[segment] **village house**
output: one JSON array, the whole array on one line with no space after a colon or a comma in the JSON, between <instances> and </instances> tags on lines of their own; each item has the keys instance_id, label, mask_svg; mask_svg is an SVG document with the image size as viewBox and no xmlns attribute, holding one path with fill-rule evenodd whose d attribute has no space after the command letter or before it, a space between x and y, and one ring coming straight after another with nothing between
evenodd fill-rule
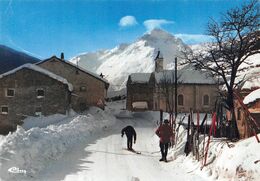
<instances>
[{"instance_id":1,"label":"village house","mask_svg":"<svg viewBox=\"0 0 260 181\"><path fill-rule=\"evenodd\" d=\"M260 79L259 75L260 69L259 67L257 68L252 68L251 72L247 72L247 75L243 78L245 79L242 83L238 91L237 89L236 93L238 97L235 97L234 103L236 120L237 120L237 124L239 132L240 138L246 138L250 137L254 135L254 129L258 134L260 131ZM257 126L250 118L251 115L253 117L256 122ZM249 112L250 116L248 115ZM253 69L253 74L252 72Z\"/></svg>"},{"instance_id":2,"label":"village house","mask_svg":"<svg viewBox=\"0 0 260 181\"><path fill-rule=\"evenodd\" d=\"M40 62L37 65L54 73L68 80L73 86L73 90L71 99L71 103L72 109L76 111L76 112L80 112L86 110L90 106L97 106L104 109L105 104L104 104L107 93L107 90L110 84L101 76L81 68L74 64L64 60L64 56L62 52L60 59L55 56Z\"/></svg>"},{"instance_id":3,"label":"village house","mask_svg":"<svg viewBox=\"0 0 260 181\"><path fill-rule=\"evenodd\" d=\"M64 114L70 109L71 97L71 93L74 87L65 79L55 74L36 65L32 64L25 64L1 75L0 76L0 125L15 125L23 123L20 121L24 119L28 116L38 116L43 115L45 116L57 113Z\"/></svg>"},{"instance_id":4,"label":"village house","mask_svg":"<svg viewBox=\"0 0 260 181\"><path fill-rule=\"evenodd\" d=\"M163 70L163 57L159 50L155 60L155 71L151 73L134 73L129 75L127 83L127 99L126 106L127 110L133 111L144 110L156 110L154 111L162 110L168 112L169 108L167 102L167 98L171 104L175 102L174 97L175 92L174 89L174 81L175 83L174 74L175 76L174 70ZM192 66L188 65L177 71L177 80L178 84L177 88L177 108L178 112L189 112L191 107L194 111L205 112L210 112L214 110L214 107L217 96L218 85L216 81L207 73L199 70L195 70ZM168 83L172 88L169 94L165 94L164 86L164 82Z\"/></svg>"}]
</instances>

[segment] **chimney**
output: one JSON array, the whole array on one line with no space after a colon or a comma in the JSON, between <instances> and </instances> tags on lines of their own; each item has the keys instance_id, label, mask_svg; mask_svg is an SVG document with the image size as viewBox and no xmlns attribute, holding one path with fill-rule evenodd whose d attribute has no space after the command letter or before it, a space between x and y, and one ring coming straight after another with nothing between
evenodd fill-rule
<instances>
[{"instance_id":1,"label":"chimney","mask_svg":"<svg viewBox=\"0 0 260 181\"><path fill-rule=\"evenodd\" d=\"M64 53L62 51L60 58L62 60L64 60Z\"/></svg>"}]
</instances>

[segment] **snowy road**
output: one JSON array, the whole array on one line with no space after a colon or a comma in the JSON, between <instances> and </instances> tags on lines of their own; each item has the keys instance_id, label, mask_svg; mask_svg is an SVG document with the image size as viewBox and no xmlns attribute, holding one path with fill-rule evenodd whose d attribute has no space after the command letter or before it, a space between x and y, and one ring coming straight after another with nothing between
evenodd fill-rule
<instances>
[{"instance_id":1,"label":"snowy road","mask_svg":"<svg viewBox=\"0 0 260 181\"><path fill-rule=\"evenodd\" d=\"M191 154L186 157L184 153L184 149L186 141L186 130L180 127L177 145L169 151L168 157L169 163L159 162L160 155L157 136L154 133L157 126L155 123L159 116L159 112L154 112L132 113L121 109L125 103L123 102L113 102L104 112L97 108L90 108L86 114L68 117L64 120L59 119L51 125L41 128L34 128L27 130L18 127L17 131L4 137L0 137L0 181L57 181L61 180L70 181L168 181L188 181L219 180L223 181L236 180L243 181L248 179L254 181L259 180L260 176L259 171L260 168L259 155L260 144L257 144L255 137L249 138L230 145L225 141L214 139L210 144L207 161L208 165L201 170L201 159L198 163ZM137 134L137 143L134 145L134 149L143 153L141 155L126 151L126 138L121 138L121 129L127 125L132 125L136 128ZM45 123L46 119L55 121L56 116L44 119L40 122ZM203 141L199 147L203 148Z\"/></svg>"},{"instance_id":2,"label":"snowy road","mask_svg":"<svg viewBox=\"0 0 260 181\"><path fill-rule=\"evenodd\" d=\"M42 180L55 180L78 181L155 181L162 180L166 181L175 179L175 181L182 180L196 180L204 180L204 179L194 174L187 169L182 167L183 165L174 160L167 163L159 162L160 156L158 142L154 133L156 126L154 121L148 121L140 117L136 117L133 119L122 119L115 128L104 131L102 136L93 135L86 143L79 147L74 148L67 153L63 158L56 161L52 161L49 166L40 173L38 179ZM141 155L126 151L126 138L121 138L120 133L121 128L128 124L132 125L136 128L137 134L137 142L134 146L134 149L143 153ZM169 155L168 160L172 159Z\"/></svg>"}]
</instances>

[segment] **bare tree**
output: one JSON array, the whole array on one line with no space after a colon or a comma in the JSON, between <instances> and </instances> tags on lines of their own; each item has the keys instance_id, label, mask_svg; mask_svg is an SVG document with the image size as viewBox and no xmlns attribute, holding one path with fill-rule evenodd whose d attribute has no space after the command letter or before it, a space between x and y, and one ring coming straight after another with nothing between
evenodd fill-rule
<instances>
[{"instance_id":1,"label":"bare tree","mask_svg":"<svg viewBox=\"0 0 260 181\"><path fill-rule=\"evenodd\" d=\"M177 76L177 71L176 69L174 70L168 70L161 72L161 76L162 75L159 82L159 88L160 92L163 96L165 98L166 106L166 110L170 115L171 118L173 118L173 114L175 111L175 120L177 116L177 84L180 84L181 82L180 80L181 74L178 74ZM171 123L174 129L175 129L176 125L174 121L173 123Z\"/></svg>"},{"instance_id":2,"label":"bare tree","mask_svg":"<svg viewBox=\"0 0 260 181\"><path fill-rule=\"evenodd\" d=\"M175 76L174 71L168 70L170 71L163 71L162 74L162 78L160 80L159 85L160 91L164 97L166 102L166 111L170 113L171 114L173 114L174 110L174 98L175 86L174 79L175 81Z\"/></svg>"},{"instance_id":3,"label":"bare tree","mask_svg":"<svg viewBox=\"0 0 260 181\"><path fill-rule=\"evenodd\" d=\"M253 0L246 4L229 10L224 15L223 13L219 22L213 19L209 21L207 29L207 34L212 37L212 43L207 43L202 50L194 53L184 53L186 59L200 69L209 70L217 77L222 79L228 93L225 96L225 102L229 111L231 112L231 122L233 135L232 138L239 138L238 128L237 127L234 108L234 96L233 91L236 86L236 81L237 75L240 70L243 63L250 64L247 58L252 55L259 53L260 21L259 4L257 0Z\"/></svg>"}]
</instances>

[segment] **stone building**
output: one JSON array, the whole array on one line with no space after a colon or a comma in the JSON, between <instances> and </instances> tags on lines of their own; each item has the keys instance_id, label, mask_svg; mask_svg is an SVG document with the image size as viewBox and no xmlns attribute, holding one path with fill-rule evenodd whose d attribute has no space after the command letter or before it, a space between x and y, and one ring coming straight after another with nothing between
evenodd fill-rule
<instances>
[{"instance_id":1,"label":"stone building","mask_svg":"<svg viewBox=\"0 0 260 181\"><path fill-rule=\"evenodd\" d=\"M109 86L109 84L105 79L98 75L81 68L74 64L64 60L64 56L63 53L60 59L55 56L40 62L37 65L54 73L66 79L73 85L73 89L71 101L72 108L77 112L86 110L90 106L98 106L104 109L104 102L107 94L107 90Z\"/></svg>"},{"instance_id":2,"label":"stone building","mask_svg":"<svg viewBox=\"0 0 260 181\"><path fill-rule=\"evenodd\" d=\"M0 75L0 125L5 124L16 125L21 123L21 121L28 116L32 116L49 115L57 113L64 114L70 109L71 95L73 88L71 84L65 79L55 74L36 65L32 64L25 64L15 69Z\"/></svg>"},{"instance_id":3,"label":"stone building","mask_svg":"<svg viewBox=\"0 0 260 181\"><path fill-rule=\"evenodd\" d=\"M131 74L128 78L127 85L127 97L126 106L127 110L132 110L130 111L139 110L153 110L154 108L154 102L153 100L155 88L154 83L155 82L154 78L154 74L148 73L133 73L135 74Z\"/></svg>"},{"instance_id":4,"label":"stone building","mask_svg":"<svg viewBox=\"0 0 260 181\"><path fill-rule=\"evenodd\" d=\"M257 78L256 79L259 83L253 85L255 86L258 84L258 86L240 90L239 93L240 99L246 107L246 108L250 114L255 120L257 125L255 125L254 121L250 120L246 110L245 109L243 105L239 102L237 98L235 98L234 102L236 121L237 119L237 124L240 136L240 138L246 138L250 137L254 135L254 133L252 129L254 129L258 132L255 133L260 133L260 87L259 80Z\"/></svg>"},{"instance_id":5,"label":"stone building","mask_svg":"<svg viewBox=\"0 0 260 181\"><path fill-rule=\"evenodd\" d=\"M131 111L144 110L162 110L168 112L169 110L169 104L174 105L175 99L174 101L175 88L174 90L175 75L174 70L163 70L163 56L159 51L155 59L155 72L149 73L136 73L129 75L127 83L127 97L126 108ZM217 94L218 85L214 79L207 73L199 70L195 70L192 66L188 65L177 71L177 80L178 84L177 95L177 108L178 112L189 112L190 108L197 111L202 112L211 112L214 108L215 103ZM168 89L168 93L165 92L167 83Z\"/></svg>"}]
</instances>

